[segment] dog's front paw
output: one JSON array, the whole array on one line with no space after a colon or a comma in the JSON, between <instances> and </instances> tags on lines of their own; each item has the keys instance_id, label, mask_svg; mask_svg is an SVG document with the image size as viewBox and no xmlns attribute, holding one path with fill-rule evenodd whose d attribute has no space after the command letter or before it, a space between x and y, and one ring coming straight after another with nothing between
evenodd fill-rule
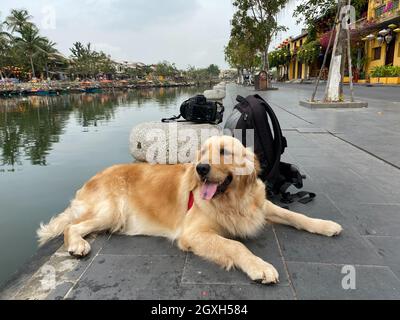
<instances>
[{"instance_id":1,"label":"dog's front paw","mask_svg":"<svg viewBox=\"0 0 400 320\"><path fill-rule=\"evenodd\" d=\"M87 241L83 239L78 239L80 240L76 240L70 243L68 247L68 251L70 255L78 258L82 258L88 255L91 249L90 245Z\"/></svg>"},{"instance_id":2,"label":"dog's front paw","mask_svg":"<svg viewBox=\"0 0 400 320\"><path fill-rule=\"evenodd\" d=\"M317 225L318 227L315 233L329 237L331 237L339 235L343 230L343 228L337 223L332 221L324 220L319 220Z\"/></svg>"},{"instance_id":3,"label":"dog's front paw","mask_svg":"<svg viewBox=\"0 0 400 320\"><path fill-rule=\"evenodd\" d=\"M252 280L259 283L266 284L275 284L279 282L279 275L276 269L270 264L257 257L251 261L245 271Z\"/></svg>"}]
</instances>

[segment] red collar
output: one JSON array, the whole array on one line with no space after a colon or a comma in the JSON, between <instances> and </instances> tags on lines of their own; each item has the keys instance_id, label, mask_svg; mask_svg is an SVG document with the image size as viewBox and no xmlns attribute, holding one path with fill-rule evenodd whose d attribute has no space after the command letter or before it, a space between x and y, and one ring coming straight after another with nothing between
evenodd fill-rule
<instances>
[{"instance_id":1,"label":"red collar","mask_svg":"<svg viewBox=\"0 0 400 320\"><path fill-rule=\"evenodd\" d=\"M193 191L191 191L189 196L188 205L188 211L193 207L194 203L194 198Z\"/></svg>"}]
</instances>

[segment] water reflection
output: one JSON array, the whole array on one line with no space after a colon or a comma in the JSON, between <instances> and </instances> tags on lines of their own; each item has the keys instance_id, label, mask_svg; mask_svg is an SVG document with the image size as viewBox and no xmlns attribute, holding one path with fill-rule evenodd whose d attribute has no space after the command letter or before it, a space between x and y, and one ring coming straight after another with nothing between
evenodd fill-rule
<instances>
[{"instance_id":1,"label":"water reflection","mask_svg":"<svg viewBox=\"0 0 400 320\"><path fill-rule=\"evenodd\" d=\"M59 142L72 114L82 128L96 127L100 121L106 123L113 119L117 108L126 106L138 108L143 108L149 100L155 101L160 109L165 109L178 106L182 101L176 101L184 94L193 95L203 90L196 88L160 88L158 89L132 90L124 92L117 92L94 94L74 94L58 96L49 96L41 97L35 96L20 98L0 99L0 172L7 166L7 171L14 171L16 166L22 165L23 161L28 161L33 165L46 166L49 152L53 144Z\"/></svg>"}]
</instances>

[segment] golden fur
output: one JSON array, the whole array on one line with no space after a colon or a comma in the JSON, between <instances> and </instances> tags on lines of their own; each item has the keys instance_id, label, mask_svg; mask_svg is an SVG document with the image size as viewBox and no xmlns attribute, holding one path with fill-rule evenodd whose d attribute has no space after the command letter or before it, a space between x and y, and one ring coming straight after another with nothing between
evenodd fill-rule
<instances>
[{"instance_id":1,"label":"golden fur","mask_svg":"<svg viewBox=\"0 0 400 320\"><path fill-rule=\"evenodd\" d=\"M256 157L237 140L230 137L212 137L204 145L198 154L197 162L193 164L172 165L131 164L114 166L99 173L85 184L65 211L51 220L48 225L42 225L38 231L40 245L63 233L66 246L71 255L81 257L90 253L90 244L83 238L91 233L106 230L127 235L163 236L176 241L180 249L190 251L227 269L234 267L240 268L253 280L265 283L278 283L278 274L274 267L253 254L241 243L229 238L254 236L268 223L277 223L289 225L313 233L329 236L338 235L343 228L335 222L309 218L303 215L280 208L265 198L265 185L257 178L259 167ZM211 163L211 169L207 177L211 181L221 184L229 175L233 178L225 192L205 201L200 192L204 181L196 171L196 165L202 163ZM237 174L237 171L253 162L253 166L247 174ZM187 207L191 190L194 195L194 206L188 211ZM227 155L233 156L233 161L227 161Z\"/></svg>"}]
</instances>

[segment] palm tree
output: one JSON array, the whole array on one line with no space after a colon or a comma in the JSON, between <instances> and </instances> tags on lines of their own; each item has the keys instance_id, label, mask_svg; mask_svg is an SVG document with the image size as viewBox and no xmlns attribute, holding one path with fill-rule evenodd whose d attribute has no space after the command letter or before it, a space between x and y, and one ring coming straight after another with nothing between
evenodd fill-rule
<instances>
[{"instance_id":1,"label":"palm tree","mask_svg":"<svg viewBox=\"0 0 400 320\"><path fill-rule=\"evenodd\" d=\"M24 53L26 53L29 59L31 66L32 73L32 77L35 77L35 71L33 59L35 55L44 51L43 48L46 44L47 39L39 35L39 31L35 25L29 23L22 26L22 27L19 31L20 35L14 38L16 45L20 47Z\"/></svg>"},{"instance_id":2,"label":"palm tree","mask_svg":"<svg viewBox=\"0 0 400 320\"><path fill-rule=\"evenodd\" d=\"M32 23L28 21L33 17L27 13L29 12L25 9L12 9L10 15L6 18L5 23L10 31L13 33L16 32L20 32L25 25L30 24Z\"/></svg>"},{"instance_id":3,"label":"palm tree","mask_svg":"<svg viewBox=\"0 0 400 320\"><path fill-rule=\"evenodd\" d=\"M8 50L10 44L11 36L8 32L4 31L3 28L4 23L0 23L0 78L3 79L4 79L3 73L2 73L1 69L4 65L3 66L4 59Z\"/></svg>"},{"instance_id":4,"label":"palm tree","mask_svg":"<svg viewBox=\"0 0 400 320\"><path fill-rule=\"evenodd\" d=\"M46 73L46 77L49 78L49 68L48 66L49 62L54 61L52 62L57 61L61 62L65 60L65 59L61 54L55 47L56 43L46 38L44 38L42 43L39 48L40 54L43 59L45 66Z\"/></svg>"}]
</instances>

